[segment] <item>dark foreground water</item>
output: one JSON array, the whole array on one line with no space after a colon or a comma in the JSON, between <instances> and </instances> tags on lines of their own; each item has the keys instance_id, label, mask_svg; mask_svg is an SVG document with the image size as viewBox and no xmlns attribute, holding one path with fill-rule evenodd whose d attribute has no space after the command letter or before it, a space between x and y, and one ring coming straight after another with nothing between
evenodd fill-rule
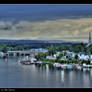
<instances>
[{"instance_id":1,"label":"dark foreground water","mask_svg":"<svg viewBox=\"0 0 92 92\"><path fill-rule=\"evenodd\" d=\"M33 87L40 88L67 88L71 87L72 88L77 88L75 87L80 88L78 87L87 88L92 87L92 70L64 70L52 69L54 68L47 65L45 66L26 65L22 65L17 62L17 58L10 58L12 59L8 59L8 61L6 61L2 59L0 59L0 88L35 88Z\"/></svg>"}]
</instances>

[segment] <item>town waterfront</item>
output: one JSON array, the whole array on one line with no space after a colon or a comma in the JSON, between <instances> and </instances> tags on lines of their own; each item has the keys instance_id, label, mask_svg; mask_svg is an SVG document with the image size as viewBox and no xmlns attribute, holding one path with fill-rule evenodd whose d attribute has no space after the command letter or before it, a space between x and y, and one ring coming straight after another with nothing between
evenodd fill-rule
<instances>
[{"instance_id":1,"label":"town waterfront","mask_svg":"<svg viewBox=\"0 0 92 92\"><path fill-rule=\"evenodd\" d=\"M13 58L8 58L8 60L0 59L0 88L91 88L92 86L92 69L75 70L63 70L54 68L47 65L45 66L37 66L33 64L34 65L23 65L18 62L17 63L18 59L19 58L11 57Z\"/></svg>"}]
</instances>

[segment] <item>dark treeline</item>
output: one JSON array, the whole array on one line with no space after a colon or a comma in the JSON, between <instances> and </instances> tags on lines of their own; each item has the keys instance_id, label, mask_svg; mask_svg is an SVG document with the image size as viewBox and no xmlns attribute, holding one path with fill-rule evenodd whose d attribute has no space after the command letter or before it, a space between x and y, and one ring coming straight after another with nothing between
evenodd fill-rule
<instances>
[{"instance_id":1,"label":"dark treeline","mask_svg":"<svg viewBox=\"0 0 92 92\"><path fill-rule=\"evenodd\" d=\"M12 50L10 51L17 50L28 50L32 48L46 48L50 51L48 52L53 54L57 52L58 51L67 50L72 51L77 53L78 52L83 52L87 53L91 52L92 54L92 49L91 51L92 47L90 44L90 46L86 46L86 44L82 43L76 43L68 44L54 43L38 43L30 44L32 43L28 44L17 44L7 43L3 44L5 43L0 43L0 51L7 51Z\"/></svg>"},{"instance_id":2,"label":"dark treeline","mask_svg":"<svg viewBox=\"0 0 92 92\"><path fill-rule=\"evenodd\" d=\"M68 43L68 45L62 44L63 45L58 44L60 45L55 44L51 44L47 45L44 47L45 46L40 46L40 48L47 48L48 50L48 52L44 53L45 52L40 52L37 54L38 55L34 57L38 60L49 61L47 58L46 60L46 56L52 56L58 52L60 52L60 54L57 58L56 56L56 60L50 60L51 63L52 62L61 62L65 63L67 61L63 61L59 59L63 56L66 56L66 53L62 53L62 51L64 51L68 50L68 51L76 53L76 54L73 60L72 61L70 56L67 56L68 60L69 58L68 62L71 63L69 62L74 62L79 63L77 62L81 63L82 62L78 60L78 53L81 53L79 52L86 54L92 54L92 45L90 45L88 46L83 43L75 43L77 44L73 44L69 45ZM8 51L16 51L21 50L21 51L25 50L29 50L33 48L39 48L39 46L36 47L31 45L32 44L27 45L23 45L19 44L20 45L12 44L0 44L0 51L4 52L5 53Z\"/></svg>"}]
</instances>

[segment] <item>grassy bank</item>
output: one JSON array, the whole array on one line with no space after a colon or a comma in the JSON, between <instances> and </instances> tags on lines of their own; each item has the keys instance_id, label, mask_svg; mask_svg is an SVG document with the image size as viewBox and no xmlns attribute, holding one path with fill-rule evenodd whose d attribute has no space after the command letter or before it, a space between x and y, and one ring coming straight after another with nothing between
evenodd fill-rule
<instances>
[{"instance_id":1,"label":"grassy bank","mask_svg":"<svg viewBox=\"0 0 92 92\"><path fill-rule=\"evenodd\" d=\"M55 62L63 64L68 64L72 63L79 64L84 64L82 63L90 64L90 61L88 61L82 60L84 61L78 60L66 60L68 61L62 60L57 60L59 61L52 59L41 59L40 61L53 63Z\"/></svg>"}]
</instances>

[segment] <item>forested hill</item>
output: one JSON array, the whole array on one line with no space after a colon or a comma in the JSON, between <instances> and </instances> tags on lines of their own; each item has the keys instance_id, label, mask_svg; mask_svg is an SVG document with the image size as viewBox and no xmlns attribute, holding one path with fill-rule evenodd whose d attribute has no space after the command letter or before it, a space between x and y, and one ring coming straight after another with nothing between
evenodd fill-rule
<instances>
[{"instance_id":1,"label":"forested hill","mask_svg":"<svg viewBox=\"0 0 92 92\"><path fill-rule=\"evenodd\" d=\"M73 41L69 42L71 41L67 42L69 41L56 40L6 40L2 39L1 41L0 39L0 44L13 44L17 45L18 44L26 45L39 46L43 46L41 45L45 46L43 45L47 46L45 45L51 45L51 44L55 45L59 45L63 44L70 45L76 43L82 43L80 42L71 42ZM88 43L83 43L86 44Z\"/></svg>"}]
</instances>

